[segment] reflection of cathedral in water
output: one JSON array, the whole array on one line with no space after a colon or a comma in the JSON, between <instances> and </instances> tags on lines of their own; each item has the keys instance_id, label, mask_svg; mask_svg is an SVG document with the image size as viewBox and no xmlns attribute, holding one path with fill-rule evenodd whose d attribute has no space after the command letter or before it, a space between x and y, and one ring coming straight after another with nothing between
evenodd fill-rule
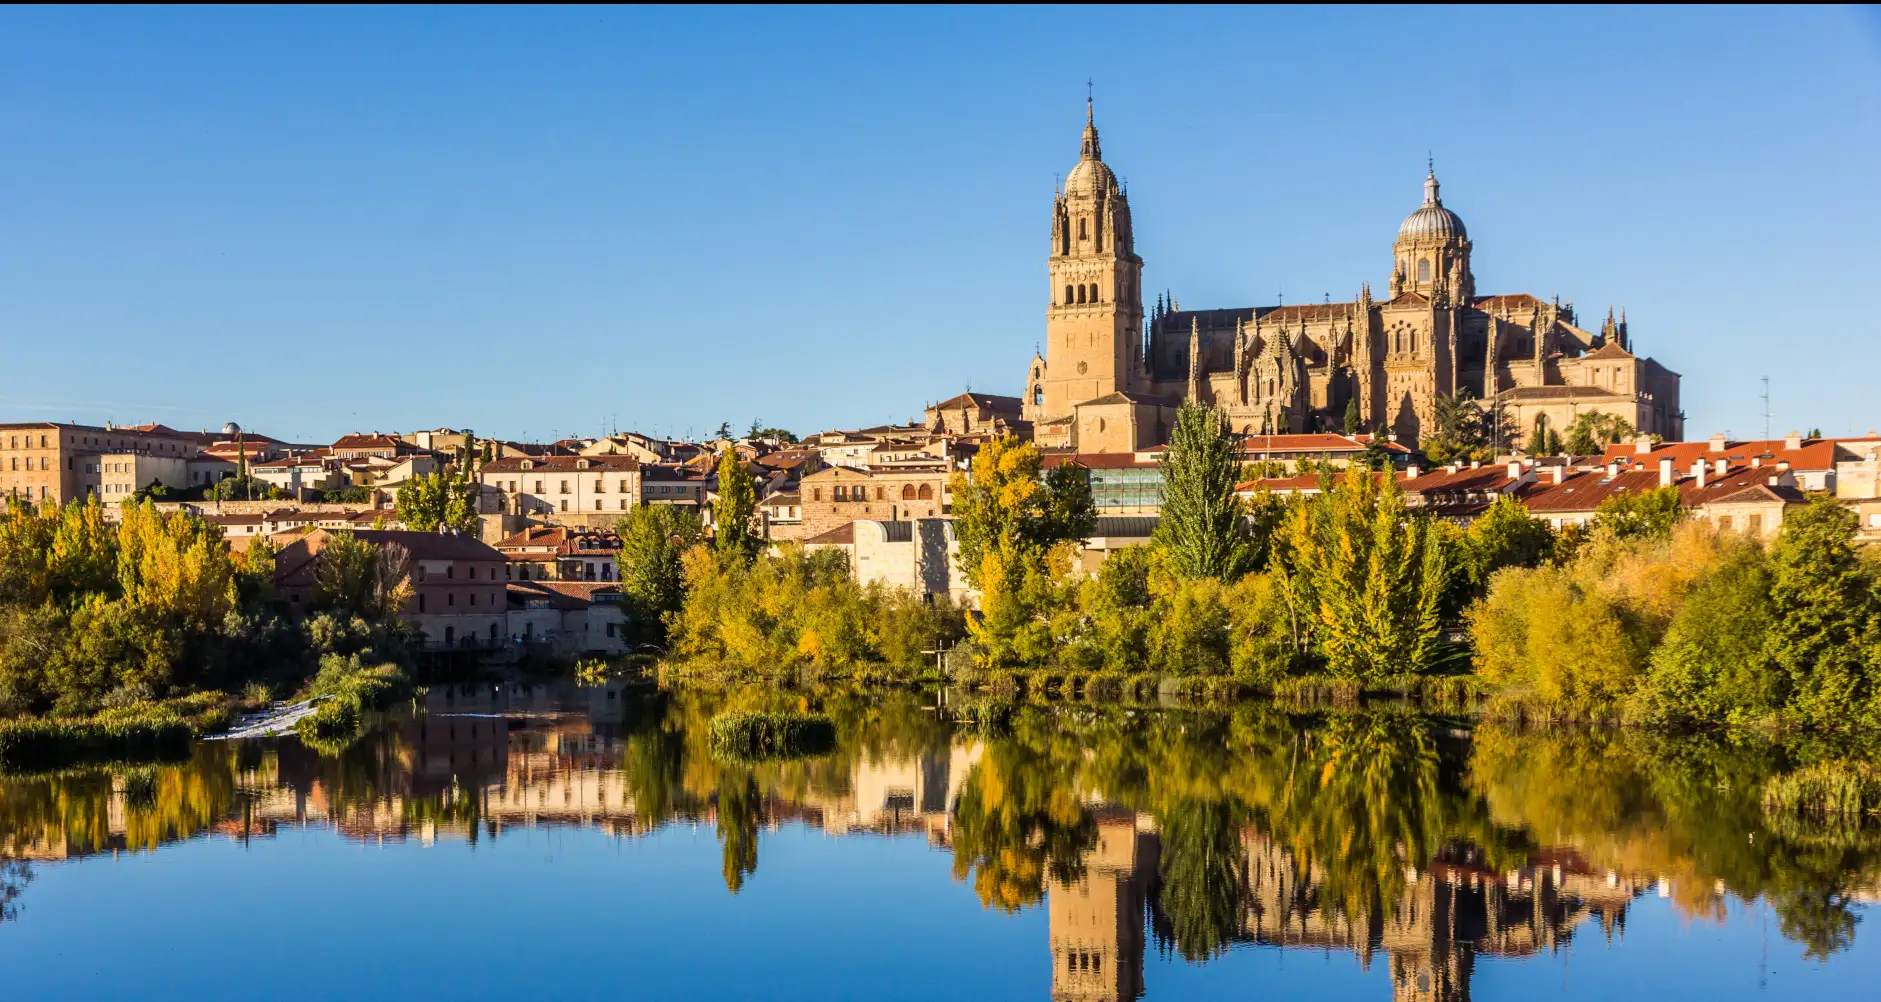
<instances>
[{"instance_id":1,"label":"reflection of cathedral in water","mask_svg":"<svg viewBox=\"0 0 1881 1002\"><path fill-rule=\"evenodd\" d=\"M1469 849L1449 854L1426 871L1405 869L1395 898L1375 913L1350 914L1321 897L1329 875L1318 864L1301 867L1289 850L1251 828L1241 834L1240 887L1222 890L1235 896L1242 918L1237 942L1278 948L1351 951L1365 970L1384 952L1395 1000L1406 1002L1462 1002L1469 999L1475 957L1522 957L1566 946L1576 926L1594 919L1609 940L1623 932L1627 905L1649 885L1615 873L1590 874L1571 853L1540 854L1525 867L1497 874L1473 863ZM1152 908L1162 841L1149 816L1114 812L1099 814L1097 845L1086 855L1083 879L1051 888L1048 902L1053 1002L1093 1002L1134 999L1142 996L1146 917Z\"/></svg>"}]
</instances>

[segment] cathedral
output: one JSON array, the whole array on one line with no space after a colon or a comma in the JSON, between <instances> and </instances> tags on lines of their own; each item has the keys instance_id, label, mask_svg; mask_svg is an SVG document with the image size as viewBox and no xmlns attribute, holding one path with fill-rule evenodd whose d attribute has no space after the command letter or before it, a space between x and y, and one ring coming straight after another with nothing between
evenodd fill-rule
<instances>
[{"instance_id":1,"label":"cathedral","mask_svg":"<svg viewBox=\"0 0 1881 1002\"><path fill-rule=\"evenodd\" d=\"M1104 159L1089 105L1079 160L1058 190L1053 207L1045 348L1029 365L1022 409L1040 446L1088 453L1129 452L1164 443L1179 401L1194 400L1223 409L1236 432L1253 435L1342 430L1354 400L1361 431L1382 429L1408 445L1434 429L1435 404L1444 395L1461 394L1502 408L1506 424L1525 439L1544 426L1562 435L1581 413L1600 412L1622 418L1639 432L1678 441L1683 435L1678 374L1635 352L1626 321L1609 310L1596 333L1581 326L1572 304L1527 294L1479 295L1472 269L1472 245L1462 218L1444 205L1434 167L1424 181L1422 202L1399 226L1382 298L1365 282L1348 302L1185 310L1165 295L1144 313L1141 258L1135 251L1128 193Z\"/></svg>"}]
</instances>

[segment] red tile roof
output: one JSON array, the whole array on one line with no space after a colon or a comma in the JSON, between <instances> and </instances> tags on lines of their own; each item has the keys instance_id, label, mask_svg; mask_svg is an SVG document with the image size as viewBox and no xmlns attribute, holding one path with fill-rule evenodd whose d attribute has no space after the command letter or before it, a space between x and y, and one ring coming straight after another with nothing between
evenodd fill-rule
<instances>
[{"instance_id":1,"label":"red tile roof","mask_svg":"<svg viewBox=\"0 0 1881 1002\"><path fill-rule=\"evenodd\" d=\"M1649 453L1639 453L1635 444L1631 442L1608 445L1603 456L1605 462L1621 460L1655 467L1660 459L1672 459L1678 472L1687 473L1695 461L1702 459L1709 465L1722 458L1731 466L1747 465L1757 457L1766 457L1763 466L1772 466L1778 462L1788 462L1792 468L1802 470L1832 470L1836 461L1837 439L1801 439L1801 448L1787 449L1785 439L1735 441L1726 439L1718 451L1712 451L1712 441L1667 442L1654 445ZM1849 439L1846 441L1864 441L1868 439Z\"/></svg>"},{"instance_id":2,"label":"red tile roof","mask_svg":"<svg viewBox=\"0 0 1881 1002\"><path fill-rule=\"evenodd\" d=\"M586 457L559 455L510 457L494 460L481 466L481 472L490 473L533 472L538 471L561 472L629 472L642 469L641 464L631 456L617 455L601 455ZM526 469L524 463L530 464Z\"/></svg>"}]
</instances>

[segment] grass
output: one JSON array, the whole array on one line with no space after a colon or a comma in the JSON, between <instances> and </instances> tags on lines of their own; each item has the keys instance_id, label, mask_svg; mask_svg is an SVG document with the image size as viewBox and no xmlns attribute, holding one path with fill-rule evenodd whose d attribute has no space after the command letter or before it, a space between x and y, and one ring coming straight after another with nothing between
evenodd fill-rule
<instances>
[{"instance_id":1,"label":"grass","mask_svg":"<svg viewBox=\"0 0 1881 1002\"><path fill-rule=\"evenodd\" d=\"M739 761L761 761L771 759L802 757L827 752L834 747L835 733L833 724L828 717L804 713L728 712L715 715L710 722L710 743L715 755Z\"/></svg>"}]
</instances>

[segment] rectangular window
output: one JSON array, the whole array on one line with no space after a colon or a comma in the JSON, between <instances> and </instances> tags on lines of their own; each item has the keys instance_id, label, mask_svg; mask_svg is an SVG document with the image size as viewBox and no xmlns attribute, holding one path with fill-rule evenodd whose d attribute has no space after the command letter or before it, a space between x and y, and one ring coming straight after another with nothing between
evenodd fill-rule
<instances>
[{"instance_id":1,"label":"rectangular window","mask_svg":"<svg viewBox=\"0 0 1881 1002\"><path fill-rule=\"evenodd\" d=\"M604 481L598 480L595 482L594 491L596 493L605 493Z\"/></svg>"},{"instance_id":2,"label":"rectangular window","mask_svg":"<svg viewBox=\"0 0 1881 1002\"><path fill-rule=\"evenodd\" d=\"M629 506L627 498L622 498L619 502L619 510L626 511Z\"/></svg>"},{"instance_id":3,"label":"rectangular window","mask_svg":"<svg viewBox=\"0 0 1881 1002\"><path fill-rule=\"evenodd\" d=\"M543 493L543 480L537 480L534 484L534 488L533 493L538 494Z\"/></svg>"},{"instance_id":4,"label":"rectangular window","mask_svg":"<svg viewBox=\"0 0 1881 1002\"><path fill-rule=\"evenodd\" d=\"M619 482L619 492L625 494L629 492L629 481L624 479Z\"/></svg>"},{"instance_id":5,"label":"rectangular window","mask_svg":"<svg viewBox=\"0 0 1881 1002\"><path fill-rule=\"evenodd\" d=\"M569 509L568 501L564 499L560 503L560 510L563 512L567 512Z\"/></svg>"},{"instance_id":6,"label":"rectangular window","mask_svg":"<svg viewBox=\"0 0 1881 1002\"><path fill-rule=\"evenodd\" d=\"M564 494L564 495L570 493L569 488L569 482L566 480L561 480L559 486L559 493Z\"/></svg>"}]
</instances>

